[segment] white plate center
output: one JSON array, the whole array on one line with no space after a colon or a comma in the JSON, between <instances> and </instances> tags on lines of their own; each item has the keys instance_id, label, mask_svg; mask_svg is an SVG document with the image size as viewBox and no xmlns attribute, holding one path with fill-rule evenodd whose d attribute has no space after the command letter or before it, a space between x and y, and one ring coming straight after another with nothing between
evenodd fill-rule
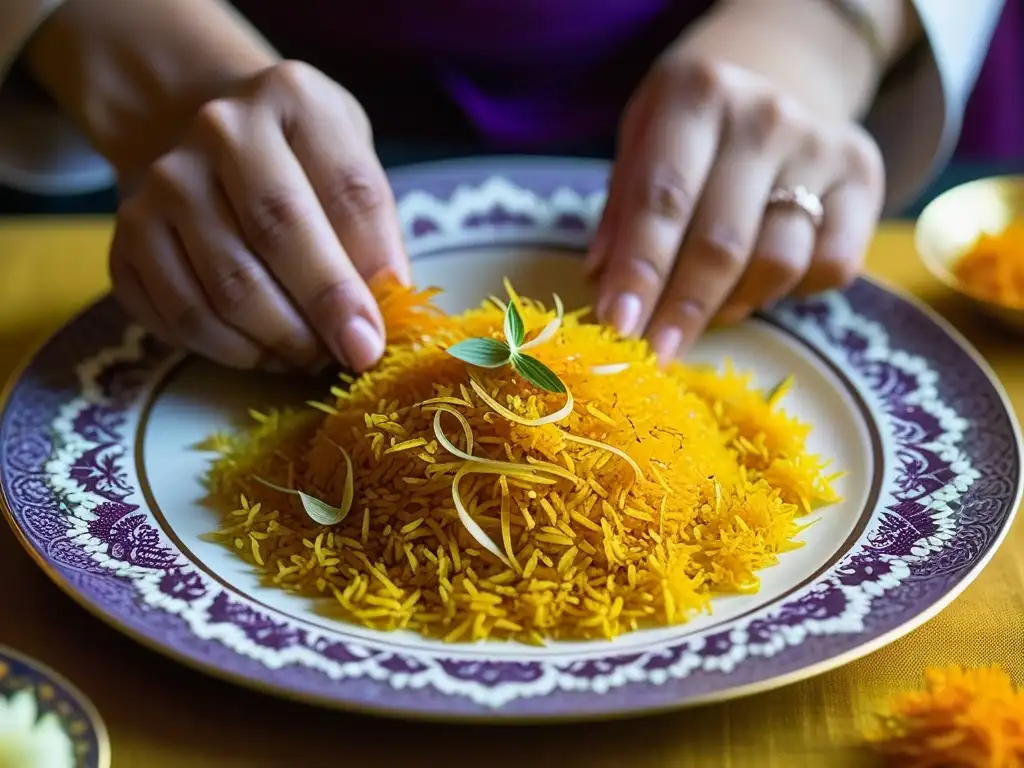
<instances>
[{"instance_id":1,"label":"white plate center","mask_svg":"<svg viewBox=\"0 0 1024 768\"><path fill-rule=\"evenodd\" d=\"M204 475L212 456L193 447L213 432L246 423L247 408L301 404L306 398L324 396L304 381L228 373L196 359L185 361L160 391L144 424L142 464L138 471L147 480L166 532L190 553L200 567L231 590L277 612L344 636L430 653L442 648L451 656L502 658L577 657L646 647L723 622L762 607L799 588L846 549L860 524L877 471L872 458L872 439L862 410L848 384L798 339L765 323L754 322L712 334L702 341L690 359L719 365L729 357L737 368L754 372L756 386L768 388L790 373L797 380L782 407L813 426L808 449L833 461L834 468L848 472L837 484L844 501L811 515L819 521L801 535L808 545L783 556L779 565L761 572L762 590L756 595L722 597L713 603L713 613L681 627L646 630L628 634L608 643L554 643L543 649L502 642L471 646L444 645L409 632L385 634L328 619L318 613L314 601L261 585L249 566L222 545L202 541L200 536L217 528L218 514L202 505ZM557 290L569 309L589 304L590 296L577 256L564 251L512 246L461 250L416 260L414 269L417 284L442 286L446 292L440 303L450 312L476 305L489 294L501 294L501 277L510 276L519 292L545 301Z\"/></svg>"}]
</instances>

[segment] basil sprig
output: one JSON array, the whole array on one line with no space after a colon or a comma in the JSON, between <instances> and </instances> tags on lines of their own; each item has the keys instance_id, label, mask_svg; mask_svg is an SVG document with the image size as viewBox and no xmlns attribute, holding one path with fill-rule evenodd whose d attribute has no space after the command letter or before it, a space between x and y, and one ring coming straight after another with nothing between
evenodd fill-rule
<instances>
[{"instance_id":1,"label":"basil sprig","mask_svg":"<svg viewBox=\"0 0 1024 768\"><path fill-rule=\"evenodd\" d=\"M520 351L519 348L525 340L526 330L524 322L515 302L511 300L507 304L503 323L505 341L489 338L470 338L453 345L447 349L448 354L471 365L484 368L497 368L510 364L521 377L539 389L558 394L566 393L565 386L553 371L537 359Z\"/></svg>"}]
</instances>

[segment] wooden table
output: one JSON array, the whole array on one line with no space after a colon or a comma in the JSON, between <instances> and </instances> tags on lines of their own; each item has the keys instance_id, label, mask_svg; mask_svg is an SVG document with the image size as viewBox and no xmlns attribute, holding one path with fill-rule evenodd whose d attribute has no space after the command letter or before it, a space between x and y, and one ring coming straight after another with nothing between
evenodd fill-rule
<instances>
[{"instance_id":1,"label":"wooden table","mask_svg":"<svg viewBox=\"0 0 1024 768\"><path fill-rule=\"evenodd\" d=\"M4 528L0 535L0 642L32 655L68 676L93 699L110 728L115 768L239 768L341 765L356 767L483 765L544 767L747 766L847 766L872 764L854 745L860 728L895 689L916 686L927 665L1001 663L1024 682L1024 522L1018 524L992 563L970 588L937 618L891 646L834 672L773 692L725 704L633 721L587 726L536 727L518 730L406 724L347 715L280 701L212 680L140 647L84 612L47 580ZM107 220L0 220L0 368L5 378L25 353L107 288L105 253L111 230ZM869 272L921 298L943 313L982 351L998 373L1018 410L1024 405L1024 339L1013 338L979 320L929 277L914 256L909 226L894 224L882 227L869 258Z\"/></svg>"}]
</instances>

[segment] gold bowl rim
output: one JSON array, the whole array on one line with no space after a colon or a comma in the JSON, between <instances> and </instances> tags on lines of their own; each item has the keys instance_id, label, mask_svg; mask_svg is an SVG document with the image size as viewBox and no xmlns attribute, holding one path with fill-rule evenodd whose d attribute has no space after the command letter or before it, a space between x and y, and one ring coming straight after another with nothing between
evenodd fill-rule
<instances>
[{"instance_id":1,"label":"gold bowl rim","mask_svg":"<svg viewBox=\"0 0 1024 768\"><path fill-rule=\"evenodd\" d=\"M1013 187L1020 190L1022 201L1024 201L1024 174L1008 174L983 177L958 184L942 192L927 203L915 219L913 236L915 253L930 274L951 290L988 309L1000 313L1019 313L1024 316L1024 305L1016 306L1001 303L975 294L957 278L948 266L934 255L933 251L923 245L923 234L930 229L926 226L934 215L934 211L952 198L958 197L973 188L990 187ZM1021 207L1022 218L1024 218L1024 203Z\"/></svg>"}]
</instances>

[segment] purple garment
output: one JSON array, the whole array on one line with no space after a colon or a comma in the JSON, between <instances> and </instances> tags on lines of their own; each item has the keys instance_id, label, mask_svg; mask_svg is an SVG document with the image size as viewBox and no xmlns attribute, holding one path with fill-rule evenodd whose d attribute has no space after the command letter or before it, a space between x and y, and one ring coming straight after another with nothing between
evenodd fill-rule
<instances>
[{"instance_id":1,"label":"purple garment","mask_svg":"<svg viewBox=\"0 0 1024 768\"><path fill-rule=\"evenodd\" d=\"M1024 0L1007 0L974 91L965 111L962 133L955 155L960 159L1003 162L1024 159Z\"/></svg>"},{"instance_id":2,"label":"purple garment","mask_svg":"<svg viewBox=\"0 0 1024 768\"><path fill-rule=\"evenodd\" d=\"M310 62L349 88L369 112L376 134L390 138L430 138L481 141L487 147L509 150L553 149L613 137L622 108L653 61L681 31L712 4L712 0L374 0L365 3L352 0L235 0L235 5L285 56Z\"/></svg>"},{"instance_id":3,"label":"purple garment","mask_svg":"<svg viewBox=\"0 0 1024 768\"><path fill-rule=\"evenodd\" d=\"M235 0L235 4L286 56L310 62L346 85L369 111L378 137L481 142L485 148L504 150L558 150L613 137L623 106L655 58L684 28L712 5L714 0L374 0L368 3L351 0ZM967 111L956 156L967 159L1005 160L1024 156L1024 0L1008 0Z\"/></svg>"}]
</instances>

